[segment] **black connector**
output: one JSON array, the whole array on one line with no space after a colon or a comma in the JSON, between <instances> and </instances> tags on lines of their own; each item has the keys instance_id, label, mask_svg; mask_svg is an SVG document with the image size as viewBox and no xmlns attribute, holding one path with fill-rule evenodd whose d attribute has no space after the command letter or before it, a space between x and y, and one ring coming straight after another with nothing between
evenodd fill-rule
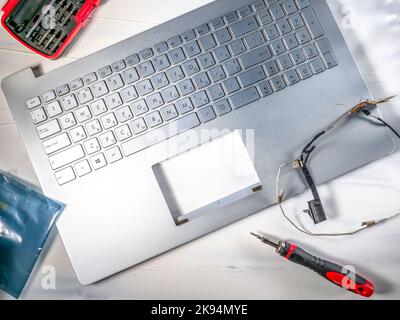
<instances>
[{"instance_id":1,"label":"black connector","mask_svg":"<svg viewBox=\"0 0 400 320\"><path fill-rule=\"evenodd\" d=\"M313 200L308 202L308 209L303 211L309 214L315 225L323 222L327 220L326 214L322 204L320 200Z\"/></svg>"}]
</instances>

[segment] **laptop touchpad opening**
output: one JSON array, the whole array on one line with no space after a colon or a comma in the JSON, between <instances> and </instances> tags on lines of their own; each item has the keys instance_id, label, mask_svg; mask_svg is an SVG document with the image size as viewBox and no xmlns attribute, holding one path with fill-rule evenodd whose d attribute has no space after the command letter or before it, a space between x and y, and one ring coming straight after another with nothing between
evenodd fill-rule
<instances>
[{"instance_id":1,"label":"laptop touchpad opening","mask_svg":"<svg viewBox=\"0 0 400 320\"><path fill-rule=\"evenodd\" d=\"M174 221L178 226L189 222L215 211L215 209L221 208L246 198L254 193L262 190L262 186L249 153L238 131L233 131L172 158L159 163L153 166L154 173Z\"/></svg>"}]
</instances>

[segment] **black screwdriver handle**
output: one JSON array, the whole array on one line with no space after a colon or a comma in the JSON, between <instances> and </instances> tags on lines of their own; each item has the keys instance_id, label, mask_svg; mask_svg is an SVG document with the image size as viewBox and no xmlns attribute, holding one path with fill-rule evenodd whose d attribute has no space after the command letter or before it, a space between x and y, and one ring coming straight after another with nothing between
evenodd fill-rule
<instances>
[{"instance_id":1,"label":"black screwdriver handle","mask_svg":"<svg viewBox=\"0 0 400 320\"><path fill-rule=\"evenodd\" d=\"M374 286L372 282L342 266L319 258L288 242L281 242L277 252L290 261L301 265L314 271L327 280L338 286L362 296L367 297L371 297L374 292Z\"/></svg>"}]
</instances>

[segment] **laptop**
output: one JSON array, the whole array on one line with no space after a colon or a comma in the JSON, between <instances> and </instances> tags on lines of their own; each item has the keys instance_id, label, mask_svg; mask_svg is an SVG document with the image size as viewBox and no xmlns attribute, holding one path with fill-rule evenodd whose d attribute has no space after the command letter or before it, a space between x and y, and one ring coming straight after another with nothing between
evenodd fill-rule
<instances>
[{"instance_id":1,"label":"laptop","mask_svg":"<svg viewBox=\"0 0 400 320\"><path fill-rule=\"evenodd\" d=\"M372 98L325 0L216 0L210 4L51 72L39 75L28 68L3 79L2 87L44 193L68 205L58 223L58 229L80 283L88 285L260 211L276 203L275 176L279 165L294 158L309 139L317 132L345 111L363 98ZM359 117L322 142L317 158L310 159L310 168L321 184L391 153L395 147L388 131ZM199 161L193 162L197 150L211 143L219 143L229 135L228 141L240 139L243 146L238 157L250 159L252 166L244 168L245 174L234 172L236 176L247 177L233 190L205 202L191 200L213 189L202 178L188 187L173 188L180 184L173 179L190 180L188 174L199 172ZM298 172L286 179L290 186L287 197L307 190ZM168 171L170 161L177 161L185 170ZM226 180L222 178L211 186L216 189ZM194 139L205 131L210 135L205 139ZM215 174L204 174L203 177L213 178ZM177 199L184 192L184 199Z\"/></svg>"}]
</instances>

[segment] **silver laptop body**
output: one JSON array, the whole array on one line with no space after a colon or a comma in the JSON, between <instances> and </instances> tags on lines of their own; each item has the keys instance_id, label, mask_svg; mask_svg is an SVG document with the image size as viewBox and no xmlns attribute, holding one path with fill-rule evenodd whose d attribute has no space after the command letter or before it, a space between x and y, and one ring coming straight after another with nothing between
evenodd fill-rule
<instances>
[{"instance_id":1,"label":"silver laptop body","mask_svg":"<svg viewBox=\"0 0 400 320\"><path fill-rule=\"evenodd\" d=\"M295 157L306 142L319 130L347 109L339 104L351 106L370 94L325 0L268 1L242 0L218 0L212 3L52 72L37 77L30 68L9 76L2 83L2 87L44 192L48 196L66 203L67 208L58 222L58 229L79 280L84 285L90 284L255 213L276 203L275 174L280 164ZM254 143L251 151L254 155L254 166L263 188L220 205L207 207L189 219L177 219L163 192L155 168L169 157L165 152L167 143L177 143L179 153L197 147L198 141L180 143L180 137L188 133L199 133L205 129L215 129L215 138L220 136L219 130L254 130ZM335 134L323 141L316 157L311 160L310 166L320 184L391 153L394 146L388 131L361 118L346 124ZM305 184L296 172L285 179L290 185L290 196L305 191ZM166 129L171 123L178 136Z\"/></svg>"}]
</instances>

